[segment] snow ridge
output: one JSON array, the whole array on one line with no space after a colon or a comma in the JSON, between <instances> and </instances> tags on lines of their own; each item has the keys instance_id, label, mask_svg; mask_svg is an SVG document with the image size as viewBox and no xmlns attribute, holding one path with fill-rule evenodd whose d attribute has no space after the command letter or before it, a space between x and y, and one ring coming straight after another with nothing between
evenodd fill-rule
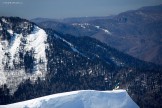
<instances>
[{"instance_id":1,"label":"snow ridge","mask_svg":"<svg viewBox=\"0 0 162 108\"><path fill-rule=\"evenodd\" d=\"M15 104L4 105L0 106L0 108L139 108L137 104L133 102L133 101L129 96L125 90L121 90L105 91L86 90L85 90L81 90L79 91L75 91L63 93L56 94L38 98L22 102L14 103Z\"/></svg>"}]
</instances>

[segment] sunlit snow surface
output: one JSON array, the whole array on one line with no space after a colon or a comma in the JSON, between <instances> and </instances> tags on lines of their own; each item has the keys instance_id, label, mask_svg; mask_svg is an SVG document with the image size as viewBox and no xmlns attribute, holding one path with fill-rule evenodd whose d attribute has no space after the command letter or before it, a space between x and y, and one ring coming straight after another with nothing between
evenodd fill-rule
<instances>
[{"instance_id":1,"label":"sunlit snow surface","mask_svg":"<svg viewBox=\"0 0 162 108\"><path fill-rule=\"evenodd\" d=\"M79 91L77 91L62 93L51 95L34 99L22 102L6 105L4 105L0 106L0 108L139 108L137 104L132 100L125 90L121 90L105 91L84 90L83 90Z\"/></svg>"},{"instance_id":2,"label":"sunlit snow surface","mask_svg":"<svg viewBox=\"0 0 162 108\"><path fill-rule=\"evenodd\" d=\"M6 40L0 41L0 86L4 84L6 84L9 89L10 87L12 93L16 90L19 84L23 81L30 78L31 81L35 81L39 77L43 79L44 79L46 74L47 68L47 62L45 50L48 46L47 41L47 36L46 32L42 29L36 26L35 25L34 29L31 34L26 35L28 36L24 36L21 34L13 33L13 32L11 29L7 30L9 34L10 32L11 37L11 41L9 42ZM35 64L34 66L33 73L26 73L24 68L20 69L15 69L14 66L13 61L17 63L21 63L20 62L19 52L23 53L24 56L27 51L32 51L33 49L34 53L33 55L35 59L34 64ZM4 68L6 63L8 63L8 68L9 66L11 70L5 70ZM10 56L11 57L6 56L5 52L6 54L7 52ZM42 63L38 63L41 59ZM21 40L26 40L25 43ZM6 22L4 18L3 20L5 22Z\"/></svg>"}]
</instances>

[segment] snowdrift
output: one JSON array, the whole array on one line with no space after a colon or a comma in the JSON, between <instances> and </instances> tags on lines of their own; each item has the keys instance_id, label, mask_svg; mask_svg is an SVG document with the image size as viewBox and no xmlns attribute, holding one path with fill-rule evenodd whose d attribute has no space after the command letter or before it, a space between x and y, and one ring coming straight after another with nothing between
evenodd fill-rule
<instances>
[{"instance_id":1,"label":"snowdrift","mask_svg":"<svg viewBox=\"0 0 162 108\"><path fill-rule=\"evenodd\" d=\"M56 94L51 95L38 98L22 102L6 105L0 105L0 108L139 108L137 104L132 100L125 90L121 90L103 91L85 90L81 90L79 91L75 91L62 93Z\"/></svg>"}]
</instances>

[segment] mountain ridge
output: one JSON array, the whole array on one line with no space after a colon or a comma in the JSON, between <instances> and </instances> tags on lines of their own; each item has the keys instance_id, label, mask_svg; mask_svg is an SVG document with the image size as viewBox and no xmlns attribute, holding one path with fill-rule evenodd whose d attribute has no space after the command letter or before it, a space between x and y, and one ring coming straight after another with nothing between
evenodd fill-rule
<instances>
[{"instance_id":1,"label":"mountain ridge","mask_svg":"<svg viewBox=\"0 0 162 108\"><path fill-rule=\"evenodd\" d=\"M162 5L157 5L159 6L149 6L137 9L138 10L127 11L111 17L105 17L91 18L93 19L89 18L88 19L87 21L86 18L70 18L62 20L59 20L55 22L47 20L38 23L36 23L42 27L46 28L50 28L59 32L66 34L70 34L76 36L87 36L98 39L102 42L106 43L106 44L132 56L142 60L151 62L162 65L161 64L161 51L161 47L162 21L162 15L161 17L162 9ZM30 20L33 21L35 20ZM104 32L107 31L109 32Z\"/></svg>"},{"instance_id":2,"label":"mountain ridge","mask_svg":"<svg viewBox=\"0 0 162 108\"><path fill-rule=\"evenodd\" d=\"M119 51L114 49L99 41L90 37L76 37L69 35L65 35L49 29L47 30L42 29L47 35L47 40L42 43L48 45L45 50L47 61L47 69L44 79L38 76L34 82L32 77L24 79L17 87L15 92L11 96L10 91L7 85L2 85L0 89L0 104L7 104L31 99L52 94L57 93L84 89L105 90L111 90L115 88L127 89L129 94L137 104L141 107L145 107L149 105L148 107L159 106L159 102L161 98L151 97L150 96L158 93L160 97L161 89L161 67L157 65L145 62L139 60L129 56ZM45 63L34 56L35 53L31 50L29 54L25 54L18 57L22 57L22 65L17 69L24 69L24 72L29 75L33 75L35 70L31 69L31 65L27 66L27 70L29 69L30 71L25 71L25 64L29 64L34 63L37 61L36 66L43 64ZM25 30L17 30L21 34L25 34L22 36L28 38L32 35L33 38L38 36L36 34L32 34L34 29L30 29L28 26ZM18 18L8 17L8 19L16 21L12 25L17 32L16 28L20 28L24 23L23 21ZM2 30L6 32L2 32L1 37L5 37L8 29L11 28L5 25ZM12 82L16 81L14 77L14 72L12 76L8 71L7 73L14 78L10 81ZM153 102L151 103L148 102L149 98ZM11 38L14 35L6 35ZM4 40L10 41L10 39L4 38ZM145 94L144 98L141 94ZM21 51L26 52L26 49ZM17 24L17 27L13 26ZM21 42L25 42L22 39ZM23 58L27 56L27 59ZM34 23L32 23L34 28Z\"/></svg>"}]
</instances>

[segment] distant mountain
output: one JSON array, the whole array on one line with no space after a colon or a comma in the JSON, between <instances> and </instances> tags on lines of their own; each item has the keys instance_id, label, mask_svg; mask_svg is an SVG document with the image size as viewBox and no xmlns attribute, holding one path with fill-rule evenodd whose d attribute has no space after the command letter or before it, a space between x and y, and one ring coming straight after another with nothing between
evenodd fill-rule
<instances>
[{"instance_id":1,"label":"distant mountain","mask_svg":"<svg viewBox=\"0 0 162 108\"><path fill-rule=\"evenodd\" d=\"M51 95L34 99L22 102L12 104L8 105L0 105L0 108L26 108L24 107L31 108L97 108L95 107L102 108L139 108L132 100L129 96L125 90L121 90L105 91L99 91L85 90L83 91L76 91L63 93Z\"/></svg>"},{"instance_id":2,"label":"distant mountain","mask_svg":"<svg viewBox=\"0 0 162 108\"><path fill-rule=\"evenodd\" d=\"M47 21L54 21L59 22L70 23L74 23L87 22L94 20L101 19L110 19L114 17L114 15L112 15L110 16L96 17L79 17L67 18L63 19L65 18L61 19L57 19L43 18L39 17L41 18L36 18L30 20L37 23L39 23Z\"/></svg>"},{"instance_id":3,"label":"distant mountain","mask_svg":"<svg viewBox=\"0 0 162 108\"><path fill-rule=\"evenodd\" d=\"M0 77L1 81L0 94L0 104L7 104L31 99L52 94L57 93L78 90L83 90L90 89L99 90L126 89L135 102L141 107L145 107L149 108L156 107L161 107L160 101L162 96L161 86L162 68L158 65L157 65L139 60L121 52L97 40L90 37L77 37L70 35L66 35L55 31L50 29L43 29L35 24L23 19L15 17L0 17L0 34L1 38L0 43Z\"/></svg>"},{"instance_id":4,"label":"distant mountain","mask_svg":"<svg viewBox=\"0 0 162 108\"><path fill-rule=\"evenodd\" d=\"M151 62L162 65L162 36L161 38L162 32L162 5L157 5L159 6L150 6L141 8L137 10L130 11L124 12L120 14L115 16L107 17L84 18L71 18L60 20L57 21L57 23L50 20L45 20L38 23L36 21L36 23L42 27L49 28L53 29L59 32L61 32L65 34L70 34L76 36L89 36L97 39L119 50L142 60ZM37 20L33 20L34 22Z\"/></svg>"}]
</instances>

